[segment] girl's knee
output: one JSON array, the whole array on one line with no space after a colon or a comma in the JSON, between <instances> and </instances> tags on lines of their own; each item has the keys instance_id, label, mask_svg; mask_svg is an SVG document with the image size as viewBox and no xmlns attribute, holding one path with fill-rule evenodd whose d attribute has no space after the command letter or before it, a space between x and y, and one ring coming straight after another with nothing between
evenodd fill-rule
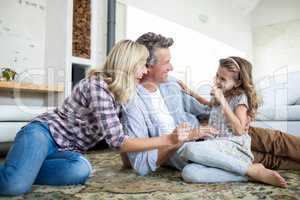
<instances>
[{"instance_id":1,"label":"girl's knee","mask_svg":"<svg viewBox=\"0 0 300 200\"><path fill-rule=\"evenodd\" d=\"M186 158L192 161L201 160L202 160L206 159L210 157L210 151L211 149L205 144L204 144L198 143L200 144L196 144L187 146L185 150Z\"/></svg>"},{"instance_id":2,"label":"girl's knee","mask_svg":"<svg viewBox=\"0 0 300 200\"><path fill-rule=\"evenodd\" d=\"M205 168L204 166L193 164L189 164L187 165L183 168L183 169L181 174L184 181L187 182L194 183L199 182L197 183L201 182L198 178L197 180L195 179L196 175L200 176L199 175L198 173L202 173L200 171Z\"/></svg>"}]
</instances>

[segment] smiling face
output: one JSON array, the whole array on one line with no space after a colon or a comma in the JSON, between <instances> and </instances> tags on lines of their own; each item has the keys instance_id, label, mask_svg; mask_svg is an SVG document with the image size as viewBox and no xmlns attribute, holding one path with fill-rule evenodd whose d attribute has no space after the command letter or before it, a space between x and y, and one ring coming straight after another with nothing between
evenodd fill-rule
<instances>
[{"instance_id":1,"label":"smiling face","mask_svg":"<svg viewBox=\"0 0 300 200\"><path fill-rule=\"evenodd\" d=\"M229 70L224 67L219 67L215 78L215 82L216 86L222 90L223 92L224 93L229 91L235 87L236 87L240 84L238 83L240 82L236 81L236 77L237 77L239 72L234 72Z\"/></svg>"},{"instance_id":2,"label":"smiling face","mask_svg":"<svg viewBox=\"0 0 300 200\"><path fill-rule=\"evenodd\" d=\"M154 82L158 84L166 81L168 76L168 72L173 70L173 67L171 63L170 64L171 57L169 48L160 48L155 51L156 60L157 60L156 64L152 65L148 67L148 72L147 76Z\"/></svg>"},{"instance_id":3,"label":"smiling face","mask_svg":"<svg viewBox=\"0 0 300 200\"><path fill-rule=\"evenodd\" d=\"M139 68L141 69L137 71L135 78L136 78L136 82L139 83L140 83L144 75L147 74L148 71L145 64L144 63L143 67Z\"/></svg>"}]
</instances>

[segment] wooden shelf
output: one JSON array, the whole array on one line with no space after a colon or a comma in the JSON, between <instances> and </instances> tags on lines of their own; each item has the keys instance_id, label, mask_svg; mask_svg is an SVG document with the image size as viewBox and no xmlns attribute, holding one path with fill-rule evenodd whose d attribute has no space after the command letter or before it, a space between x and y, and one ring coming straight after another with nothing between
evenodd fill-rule
<instances>
[{"instance_id":1,"label":"wooden shelf","mask_svg":"<svg viewBox=\"0 0 300 200\"><path fill-rule=\"evenodd\" d=\"M17 90L24 91L39 92L43 93L52 92L62 92L64 91L64 87L61 85L50 86L46 85L41 85L29 83L21 83L10 81L11 82L4 81L0 81L0 90Z\"/></svg>"}]
</instances>

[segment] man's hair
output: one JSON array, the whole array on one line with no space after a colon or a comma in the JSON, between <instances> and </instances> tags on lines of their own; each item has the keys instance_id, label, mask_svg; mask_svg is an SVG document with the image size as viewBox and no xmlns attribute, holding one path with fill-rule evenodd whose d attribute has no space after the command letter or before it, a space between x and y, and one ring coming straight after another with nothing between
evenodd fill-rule
<instances>
[{"instance_id":1,"label":"man's hair","mask_svg":"<svg viewBox=\"0 0 300 200\"><path fill-rule=\"evenodd\" d=\"M145 45L149 52L149 56L147 60L147 67L154 65L157 63L157 59L155 55L155 51L160 48L169 48L173 43L174 42L172 38L168 38L163 36L159 34L156 34L152 32L148 32L140 36L140 37L135 41L140 44Z\"/></svg>"}]
</instances>

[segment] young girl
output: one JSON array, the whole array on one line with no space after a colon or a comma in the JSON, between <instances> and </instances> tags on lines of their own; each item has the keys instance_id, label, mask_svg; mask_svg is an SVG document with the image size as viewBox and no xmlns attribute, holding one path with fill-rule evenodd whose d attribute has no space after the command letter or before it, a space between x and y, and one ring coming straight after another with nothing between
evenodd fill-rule
<instances>
[{"instance_id":1,"label":"young girl","mask_svg":"<svg viewBox=\"0 0 300 200\"><path fill-rule=\"evenodd\" d=\"M215 85L213 86L211 94L213 98L210 102L201 97L187 88L184 84L180 83L184 91L192 95L201 103L211 106L211 111L209 121L209 125L220 132L215 138L211 138L201 142L193 143L188 144L182 154L184 158L198 164L191 164L186 166L183 170L183 178L189 182L208 182L207 173L209 173L209 168L218 168L226 171L226 173L218 173L221 175L229 177L229 181L242 181L250 179L281 187L287 187L287 183L277 172L267 169L261 164L252 164L253 158L251 151L251 139L247 132L250 120L254 119L258 105L257 97L252 80L252 65L245 59L238 57L230 57L219 60L219 67L216 74ZM206 176L198 172L205 166ZM227 180L220 177L213 180ZM227 172L232 173L230 176L227 176Z\"/></svg>"}]
</instances>

